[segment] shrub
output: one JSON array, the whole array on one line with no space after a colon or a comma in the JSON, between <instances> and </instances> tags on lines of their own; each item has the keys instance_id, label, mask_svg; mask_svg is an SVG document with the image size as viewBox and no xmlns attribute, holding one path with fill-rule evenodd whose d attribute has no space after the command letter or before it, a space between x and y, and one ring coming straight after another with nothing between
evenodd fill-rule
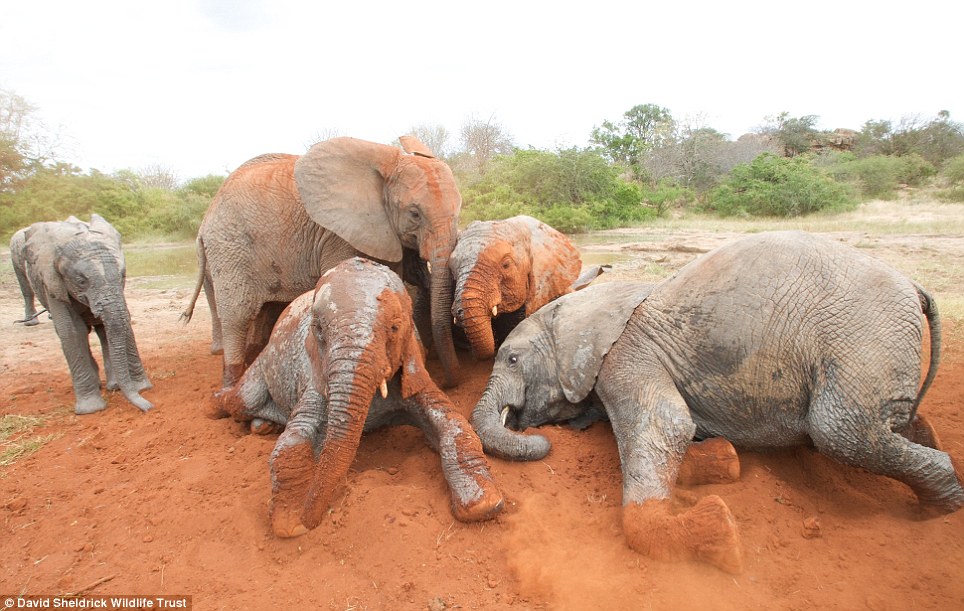
<instances>
[{"instance_id":1,"label":"shrub","mask_svg":"<svg viewBox=\"0 0 964 611\"><path fill-rule=\"evenodd\" d=\"M810 155L801 155L791 158L780 157L765 152L750 163L735 167L726 181L710 193L705 207L724 216L739 215L792 217L823 210L851 208L856 204L847 186L835 181L823 171L811 163Z\"/></svg>"},{"instance_id":2,"label":"shrub","mask_svg":"<svg viewBox=\"0 0 964 611\"><path fill-rule=\"evenodd\" d=\"M941 172L941 177L951 185L956 185L964 183L964 153L950 159L946 162Z\"/></svg>"}]
</instances>

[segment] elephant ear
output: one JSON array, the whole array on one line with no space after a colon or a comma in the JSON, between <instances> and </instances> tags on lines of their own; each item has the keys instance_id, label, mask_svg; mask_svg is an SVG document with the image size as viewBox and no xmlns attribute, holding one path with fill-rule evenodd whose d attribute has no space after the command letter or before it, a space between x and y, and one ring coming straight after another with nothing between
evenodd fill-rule
<instances>
[{"instance_id":1,"label":"elephant ear","mask_svg":"<svg viewBox=\"0 0 964 611\"><path fill-rule=\"evenodd\" d=\"M429 158L437 158L431 149L414 136L410 135L400 136L399 141L403 149L407 153Z\"/></svg>"},{"instance_id":2,"label":"elephant ear","mask_svg":"<svg viewBox=\"0 0 964 611\"><path fill-rule=\"evenodd\" d=\"M91 232L100 234L110 239L115 245L119 247L121 243L121 234L108 222L104 218L97 214L93 213L91 216L91 221L89 226Z\"/></svg>"},{"instance_id":3,"label":"elephant ear","mask_svg":"<svg viewBox=\"0 0 964 611\"><path fill-rule=\"evenodd\" d=\"M61 245L67 242L76 234L82 231L86 232L86 223L37 222L28 227L25 233L25 245L24 250L28 276L36 294L46 306L51 298L64 303L69 300L69 293L57 266L58 251Z\"/></svg>"},{"instance_id":4,"label":"elephant ear","mask_svg":"<svg viewBox=\"0 0 964 611\"><path fill-rule=\"evenodd\" d=\"M307 213L316 223L338 235L354 248L370 257L389 262L398 262L402 256L402 246L384 205L384 188L386 179L395 170L402 152L396 147L341 136L316 144L297 160L294 171L297 188Z\"/></svg>"},{"instance_id":5,"label":"elephant ear","mask_svg":"<svg viewBox=\"0 0 964 611\"><path fill-rule=\"evenodd\" d=\"M583 400L593 388L604 358L623 331L632 313L649 295L654 285L638 283L617 283L613 282L588 287L580 291L563 296L549 304L543 311L549 316L548 325L553 342L559 380L567 400L575 404Z\"/></svg>"},{"instance_id":6,"label":"elephant ear","mask_svg":"<svg viewBox=\"0 0 964 611\"><path fill-rule=\"evenodd\" d=\"M581 258L578 250L567 237L553 228L533 218L522 216L517 218L529 227L531 266L529 282L529 293L526 304L526 314L530 315L552 300L569 292L572 284L578 277L582 267Z\"/></svg>"},{"instance_id":7,"label":"elephant ear","mask_svg":"<svg viewBox=\"0 0 964 611\"><path fill-rule=\"evenodd\" d=\"M408 340L403 357L403 362L401 372L401 389L402 397L406 399L434 385L425 367L422 355L422 348L413 329Z\"/></svg>"}]
</instances>

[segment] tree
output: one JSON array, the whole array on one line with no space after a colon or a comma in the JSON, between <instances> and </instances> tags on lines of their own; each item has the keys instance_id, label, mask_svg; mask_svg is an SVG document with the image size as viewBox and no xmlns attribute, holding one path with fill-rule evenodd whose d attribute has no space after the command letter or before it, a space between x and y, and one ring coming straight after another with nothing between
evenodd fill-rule
<instances>
[{"instance_id":1,"label":"tree","mask_svg":"<svg viewBox=\"0 0 964 611\"><path fill-rule=\"evenodd\" d=\"M641 177L643 173L643 158L645 154L672 141L675 128L675 123L669 110L653 104L642 104L635 106L624 113L622 120L616 123L607 120L592 130L590 140L594 144L601 147L610 160L631 170L636 177Z\"/></svg>"},{"instance_id":2,"label":"tree","mask_svg":"<svg viewBox=\"0 0 964 611\"><path fill-rule=\"evenodd\" d=\"M0 89L0 191L8 190L47 163L53 160L58 138L37 118L36 108L24 98L11 91Z\"/></svg>"},{"instance_id":3,"label":"tree","mask_svg":"<svg viewBox=\"0 0 964 611\"><path fill-rule=\"evenodd\" d=\"M818 115L808 115L798 118L790 116L788 112L784 111L775 117L765 117L766 124L761 128L761 133L774 137L782 144L784 156L792 157L809 151L813 142L817 140L819 132L815 127L819 119Z\"/></svg>"},{"instance_id":4,"label":"tree","mask_svg":"<svg viewBox=\"0 0 964 611\"><path fill-rule=\"evenodd\" d=\"M497 155L511 154L515 148L512 137L497 121L493 115L484 121L469 117L462 126L460 138L462 147L461 155L457 155L454 160L459 169L466 170L478 177L484 177L491 162Z\"/></svg>"},{"instance_id":5,"label":"tree","mask_svg":"<svg viewBox=\"0 0 964 611\"><path fill-rule=\"evenodd\" d=\"M411 128L408 133L414 136L429 148L437 158L445 160L451 155L450 144L449 146L450 134L446 128L439 124L419 124Z\"/></svg>"}]
</instances>

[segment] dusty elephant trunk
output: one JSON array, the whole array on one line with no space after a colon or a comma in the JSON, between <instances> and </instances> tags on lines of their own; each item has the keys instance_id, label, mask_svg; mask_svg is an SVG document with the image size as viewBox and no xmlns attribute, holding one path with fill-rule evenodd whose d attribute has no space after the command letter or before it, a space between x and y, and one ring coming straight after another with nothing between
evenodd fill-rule
<instances>
[{"instance_id":1,"label":"dusty elephant trunk","mask_svg":"<svg viewBox=\"0 0 964 611\"><path fill-rule=\"evenodd\" d=\"M528 435L517 433L506 428L502 419L502 405L494 388L492 379L472 413L472 424L482 443L486 453L508 460L527 461L542 459L549 451L550 445L547 439L540 435Z\"/></svg>"},{"instance_id":2,"label":"dusty elephant trunk","mask_svg":"<svg viewBox=\"0 0 964 611\"><path fill-rule=\"evenodd\" d=\"M114 311L104 319L104 325L107 338L107 346L112 372L121 391L130 403L143 411L147 411L154 406L140 395L139 382L132 378L132 364L139 372L141 367L140 363L133 364L131 355L137 355L129 314L124 307L122 312Z\"/></svg>"},{"instance_id":3,"label":"dusty elephant trunk","mask_svg":"<svg viewBox=\"0 0 964 611\"><path fill-rule=\"evenodd\" d=\"M492 315L484 295L493 293L480 283L477 276L470 275L458 292L459 311L456 317L460 322L467 338L470 343L473 355L480 360L492 358L495 353L495 339L492 324Z\"/></svg>"},{"instance_id":4,"label":"dusty elephant trunk","mask_svg":"<svg viewBox=\"0 0 964 611\"><path fill-rule=\"evenodd\" d=\"M375 392L384 381L370 365L364 364L372 358L332 354L330 363L354 363L353 368L346 371L334 372L328 377L328 395L329 411L325 441L308 492L301 521L309 529L316 527L324 516L336 489L344 479L355 457L369 409Z\"/></svg>"},{"instance_id":5,"label":"dusty elephant trunk","mask_svg":"<svg viewBox=\"0 0 964 611\"><path fill-rule=\"evenodd\" d=\"M446 388L456 386L459 381L459 365L453 342L451 316L454 284L451 272L448 266L448 258L451 252L451 248L443 248L443 253L433 257L430 261L432 267L431 275L430 304L434 345L444 371L445 379L442 386Z\"/></svg>"}]
</instances>

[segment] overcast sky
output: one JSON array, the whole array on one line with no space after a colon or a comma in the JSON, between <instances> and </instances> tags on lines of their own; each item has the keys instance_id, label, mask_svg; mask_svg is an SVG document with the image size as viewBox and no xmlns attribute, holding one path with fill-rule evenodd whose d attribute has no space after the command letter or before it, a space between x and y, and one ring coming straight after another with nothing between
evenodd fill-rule
<instances>
[{"instance_id":1,"label":"overcast sky","mask_svg":"<svg viewBox=\"0 0 964 611\"><path fill-rule=\"evenodd\" d=\"M904 3L809 0L796 2L723 2L608 0L478 2L436 1L165 0L153 2L124 0L4 2L0 14L0 87L24 97L37 108L37 116L69 139L64 157L83 168L105 171L162 165L184 178L227 173L251 157L268 152L300 153L318 137L340 134L388 143L418 124L441 124L451 132L453 147L466 118L495 119L522 147L586 146L592 128L640 103L667 107L678 120L702 115L704 124L736 137L784 110L794 116L819 115L819 128L859 128L868 119L930 118L947 109L954 120L964 121L964 81L962 77L964 10L959 2L926 0Z\"/></svg>"}]
</instances>

